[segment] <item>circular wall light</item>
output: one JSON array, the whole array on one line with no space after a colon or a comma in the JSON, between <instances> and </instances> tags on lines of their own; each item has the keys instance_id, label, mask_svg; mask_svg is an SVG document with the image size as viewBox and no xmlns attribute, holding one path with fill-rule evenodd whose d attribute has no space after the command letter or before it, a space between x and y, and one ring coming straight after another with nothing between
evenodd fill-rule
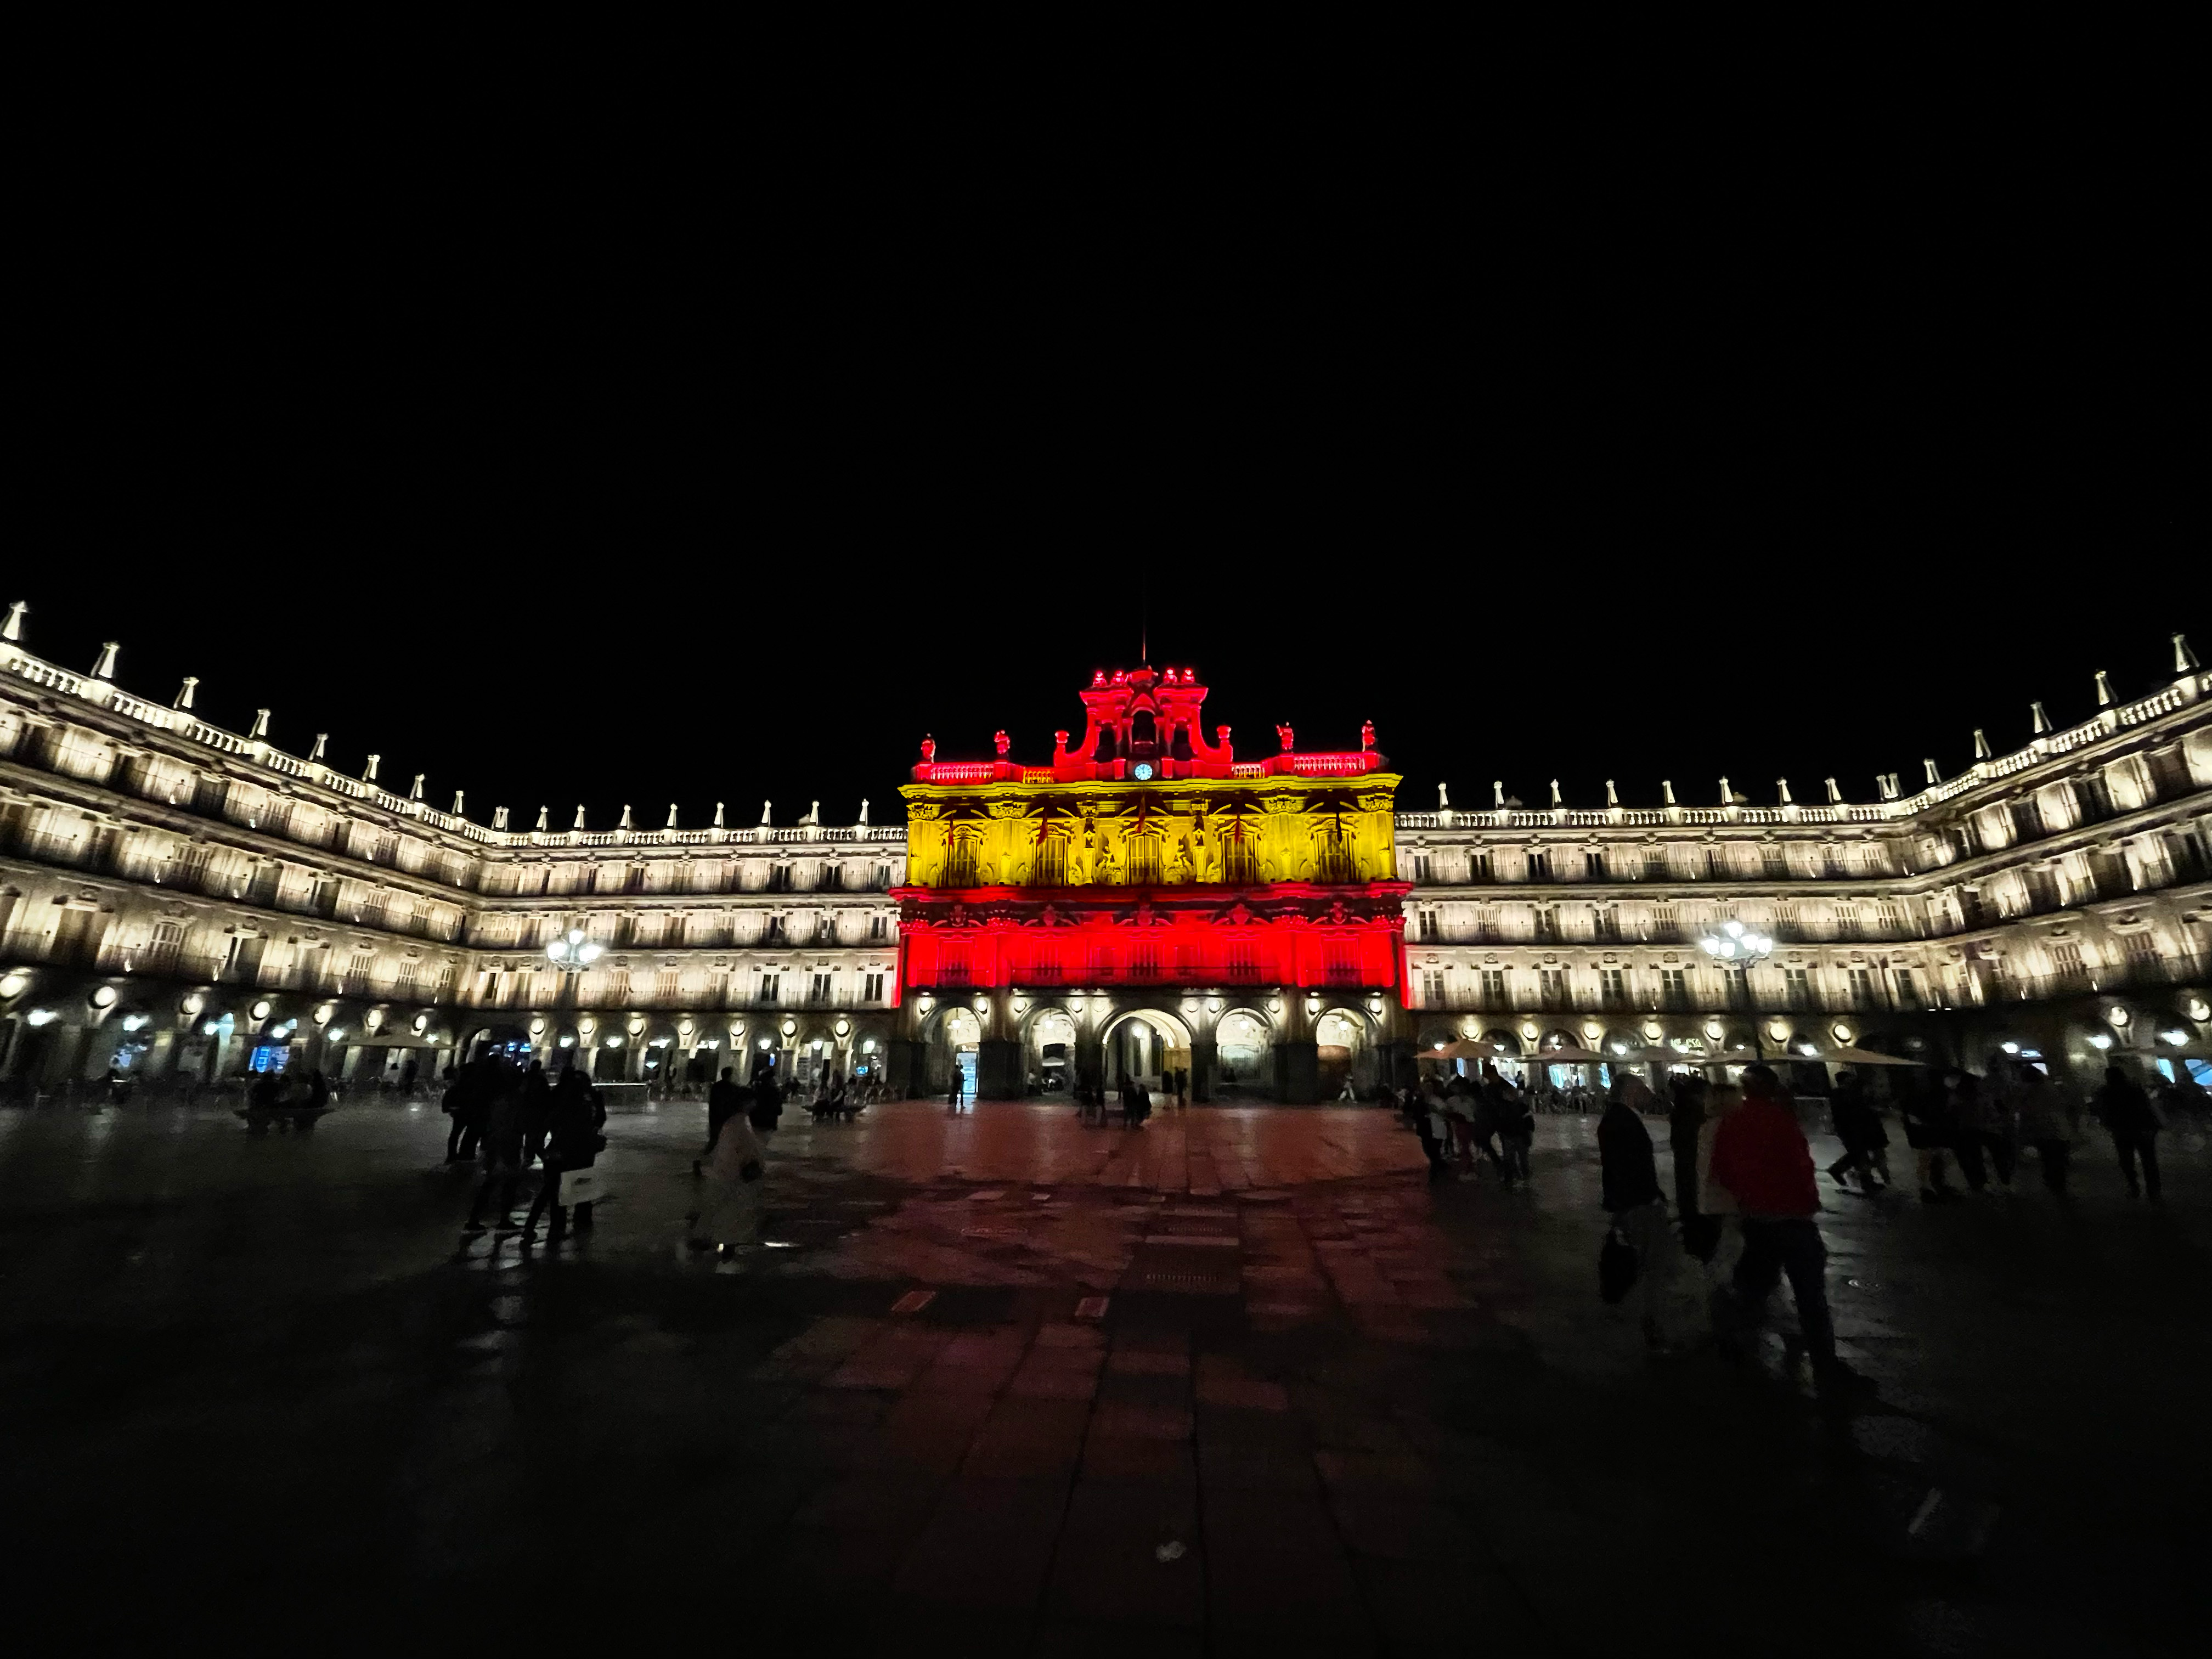
<instances>
[{"instance_id":1,"label":"circular wall light","mask_svg":"<svg viewBox=\"0 0 2212 1659\"><path fill-rule=\"evenodd\" d=\"M418 1012L411 1023L412 1029L416 1035L421 1035L427 1030L429 1022L429 1015L426 1012Z\"/></svg>"},{"instance_id":2,"label":"circular wall light","mask_svg":"<svg viewBox=\"0 0 2212 1659\"><path fill-rule=\"evenodd\" d=\"M1725 1028L1722 1022L1716 1020L1707 1022L1704 1028L1705 1033L1708 1039L1717 1042L1722 1041L1725 1035Z\"/></svg>"},{"instance_id":3,"label":"circular wall light","mask_svg":"<svg viewBox=\"0 0 2212 1659\"><path fill-rule=\"evenodd\" d=\"M1836 1042L1847 1047L1852 1043L1855 1035L1853 1029L1846 1024L1839 1023L1832 1026L1831 1034Z\"/></svg>"},{"instance_id":4,"label":"circular wall light","mask_svg":"<svg viewBox=\"0 0 2212 1659\"><path fill-rule=\"evenodd\" d=\"M373 1032L380 1029L385 1021L385 1011L380 1008L369 1010L364 1017L364 1024L368 1030Z\"/></svg>"},{"instance_id":5,"label":"circular wall light","mask_svg":"<svg viewBox=\"0 0 2212 1659\"><path fill-rule=\"evenodd\" d=\"M795 1035L796 1023L794 1019L787 1018L781 1024L781 1031L787 1038Z\"/></svg>"},{"instance_id":6,"label":"circular wall light","mask_svg":"<svg viewBox=\"0 0 2212 1659\"><path fill-rule=\"evenodd\" d=\"M21 994L29 982L27 975L19 971L12 971L0 977L0 999L11 999Z\"/></svg>"},{"instance_id":7,"label":"circular wall light","mask_svg":"<svg viewBox=\"0 0 2212 1659\"><path fill-rule=\"evenodd\" d=\"M313 1010L311 1017L313 1023L319 1026L326 1026L334 1016L334 1008L330 1005L326 1004L319 1006Z\"/></svg>"},{"instance_id":8,"label":"circular wall light","mask_svg":"<svg viewBox=\"0 0 2212 1659\"><path fill-rule=\"evenodd\" d=\"M834 1029L836 1035L841 1038L847 1036L851 1030L850 1021L841 1017L835 1024Z\"/></svg>"},{"instance_id":9,"label":"circular wall light","mask_svg":"<svg viewBox=\"0 0 2212 1659\"><path fill-rule=\"evenodd\" d=\"M200 1014L205 1005L204 997L199 993L191 993L183 998L179 1005L183 1012L189 1016Z\"/></svg>"},{"instance_id":10,"label":"circular wall light","mask_svg":"<svg viewBox=\"0 0 2212 1659\"><path fill-rule=\"evenodd\" d=\"M2116 1005L2109 1010L2106 1017L2108 1023L2118 1029L2125 1029L2131 1022L2131 1014L2124 1006Z\"/></svg>"},{"instance_id":11,"label":"circular wall light","mask_svg":"<svg viewBox=\"0 0 2212 1659\"><path fill-rule=\"evenodd\" d=\"M1664 1035L1664 1028L1661 1022L1656 1019L1645 1021L1642 1030L1643 1035L1648 1041L1655 1043L1662 1040Z\"/></svg>"},{"instance_id":12,"label":"circular wall light","mask_svg":"<svg viewBox=\"0 0 2212 1659\"><path fill-rule=\"evenodd\" d=\"M102 985L94 988L90 994L89 1001L95 1007L103 1009L112 1006L117 1000L117 993L112 986Z\"/></svg>"},{"instance_id":13,"label":"circular wall light","mask_svg":"<svg viewBox=\"0 0 2212 1659\"><path fill-rule=\"evenodd\" d=\"M533 1017L529 1024L529 1031L533 1037L542 1036L546 1027L546 1023L543 1017Z\"/></svg>"},{"instance_id":14,"label":"circular wall light","mask_svg":"<svg viewBox=\"0 0 2212 1659\"><path fill-rule=\"evenodd\" d=\"M261 1021L268 1018L272 1010L272 1004L268 999L259 999L252 1004L249 1009L249 1016L256 1021Z\"/></svg>"}]
</instances>

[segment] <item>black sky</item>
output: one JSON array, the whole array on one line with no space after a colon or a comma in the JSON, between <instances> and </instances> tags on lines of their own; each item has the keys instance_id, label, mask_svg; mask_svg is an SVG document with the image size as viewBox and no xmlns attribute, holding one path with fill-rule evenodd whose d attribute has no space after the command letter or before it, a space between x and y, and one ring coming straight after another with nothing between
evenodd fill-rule
<instances>
[{"instance_id":1,"label":"black sky","mask_svg":"<svg viewBox=\"0 0 2212 1659\"><path fill-rule=\"evenodd\" d=\"M1964 765L1977 725L2002 749L2026 738L2029 701L2081 719L2100 667L2129 696L2164 681L2175 628L2212 647L2204 568L2203 135L2119 87L2091 101L2038 80L1930 98L1872 86L1802 112L1650 104L1508 119L1496 108L1163 89L1073 105L1042 128L919 104L791 125L696 100L606 102L574 76L537 94L234 80L207 98L87 80L56 102L14 192L21 433L4 598L31 601L30 646L75 666L119 638L125 684L165 701L191 672L210 716L241 729L262 704L296 752L328 729L333 759L491 805L704 822L715 800L847 820L864 793L884 816L926 730L951 754L985 753L996 726L1041 758L1093 668L1135 659L1197 665L1247 755L1288 720L1306 745L1350 744L1371 717L1415 804L1485 802L1492 777L1534 803L1557 775L1571 800L1714 795L1722 773L1758 800L1786 773L1802 799L1830 773L1865 799L1876 772Z\"/></svg>"}]
</instances>

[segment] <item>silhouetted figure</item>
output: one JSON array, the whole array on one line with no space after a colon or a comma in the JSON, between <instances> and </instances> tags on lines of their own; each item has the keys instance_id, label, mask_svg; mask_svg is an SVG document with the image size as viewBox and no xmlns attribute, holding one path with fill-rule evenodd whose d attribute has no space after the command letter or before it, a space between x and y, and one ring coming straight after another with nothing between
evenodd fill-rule
<instances>
[{"instance_id":1,"label":"silhouetted figure","mask_svg":"<svg viewBox=\"0 0 2212 1659\"><path fill-rule=\"evenodd\" d=\"M1662 1321L1678 1254L1669 1231L1665 1203L1658 1183L1651 1139L1625 1086L1632 1080L1624 1074L1615 1078L1609 1103L1598 1125L1603 1206L1611 1217L1611 1225L1638 1255L1637 1298L1642 1331L1648 1345L1656 1348L1665 1345Z\"/></svg>"},{"instance_id":2,"label":"silhouetted figure","mask_svg":"<svg viewBox=\"0 0 2212 1659\"><path fill-rule=\"evenodd\" d=\"M523 1103L520 1078L502 1068L490 1077L490 1098L482 1115L481 1147L484 1174L464 1228L466 1231L482 1231L483 1211L496 1188L501 1231L510 1230L519 1179L524 1165Z\"/></svg>"},{"instance_id":3,"label":"silhouetted figure","mask_svg":"<svg viewBox=\"0 0 2212 1659\"><path fill-rule=\"evenodd\" d=\"M708 1096L708 1135L702 1158L694 1161L694 1175L701 1172L704 1158L711 1156L723 1126L732 1117L742 1114L746 1109L746 1091L734 1082L732 1067L723 1067L716 1081L710 1085Z\"/></svg>"},{"instance_id":4,"label":"silhouetted figure","mask_svg":"<svg viewBox=\"0 0 2212 1659\"><path fill-rule=\"evenodd\" d=\"M1668 1123L1677 1207L1684 1250L1701 1261L1711 1261L1722 1234L1719 1218L1705 1213L1698 1204L1698 1164L1700 1134L1707 1118L1708 1082L1694 1073L1678 1074L1672 1084Z\"/></svg>"},{"instance_id":5,"label":"silhouetted figure","mask_svg":"<svg viewBox=\"0 0 2212 1659\"><path fill-rule=\"evenodd\" d=\"M1832 1125L1844 1150L1843 1158L1827 1167L1828 1176L1848 1191L1848 1175L1857 1173L1863 1189L1870 1194L1875 1189L1876 1155L1887 1146L1887 1134L1867 1098L1863 1084L1855 1072L1839 1072L1831 1098Z\"/></svg>"},{"instance_id":6,"label":"silhouetted figure","mask_svg":"<svg viewBox=\"0 0 2212 1659\"><path fill-rule=\"evenodd\" d=\"M2140 1197L2146 1188L2152 1201L2160 1201L2161 1186L2154 1139L2162 1125L2148 1095L2118 1064L2108 1066L2106 1079L2092 1098L2092 1107L2110 1132L2130 1198ZM2142 1178L2139 1184L2136 1166L2140 1159Z\"/></svg>"}]
</instances>

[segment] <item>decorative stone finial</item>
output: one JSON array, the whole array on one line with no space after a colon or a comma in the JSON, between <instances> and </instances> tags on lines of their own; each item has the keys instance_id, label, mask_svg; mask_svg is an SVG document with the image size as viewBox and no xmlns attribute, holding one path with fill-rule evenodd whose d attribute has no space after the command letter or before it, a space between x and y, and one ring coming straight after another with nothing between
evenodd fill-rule
<instances>
[{"instance_id":1,"label":"decorative stone finial","mask_svg":"<svg viewBox=\"0 0 2212 1659\"><path fill-rule=\"evenodd\" d=\"M1672 784L1670 780L1662 780L1662 796L1665 805L1671 807L1677 804Z\"/></svg>"},{"instance_id":2,"label":"decorative stone finial","mask_svg":"<svg viewBox=\"0 0 2212 1659\"><path fill-rule=\"evenodd\" d=\"M869 822L869 800L864 797L860 804L858 823L862 826L866 826Z\"/></svg>"},{"instance_id":3,"label":"decorative stone finial","mask_svg":"<svg viewBox=\"0 0 2212 1659\"><path fill-rule=\"evenodd\" d=\"M1832 805L1843 805L1843 799L1836 779L1832 776L1824 779L1828 802Z\"/></svg>"},{"instance_id":4,"label":"decorative stone finial","mask_svg":"<svg viewBox=\"0 0 2212 1659\"><path fill-rule=\"evenodd\" d=\"M495 808L492 827L496 830L505 832L509 829L509 818L508 809L502 805Z\"/></svg>"},{"instance_id":5,"label":"decorative stone finial","mask_svg":"<svg viewBox=\"0 0 2212 1659\"><path fill-rule=\"evenodd\" d=\"M1550 781L1551 805L1555 809L1559 808L1563 804L1559 781L1555 778Z\"/></svg>"},{"instance_id":6,"label":"decorative stone finial","mask_svg":"<svg viewBox=\"0 0 2212 1659\"><path fill-rule=\"evenodd\" d=\"M725 828L725 805L723 802L717 801L712 825L718 830Z\"/></svg>"},{"instance_id":7,"label":"decorative stone finial","mask_svg":"<svg viewBox=\"0 0 2212 1659\"><path fill-rule=\"evenodd\" d=\"M2110 707L2116 700L2109 682L2106 671L2095 671L2094 678L2096 687L2098 707Z\"/></svg>"},{"instance_id":8,"label":"decorative stone finial","mask_svg":"<svg viewBox=\"0 0 2212 1659\"><path fill-rule=\"evenodd\" d=\"M2198 659L2190 647L2184 634L2177 632L2172 635L2175 671L2177 674L2185 674L2200 668ZM11 633L5 633L4 637L12 638L15 636ZM10 625L14 623L11 616Z\"/></svg>"},{"instance_id":9,"label":"decorative stone finial","mask_svg":"<svg viewBox=\"0 0 2212 1659\"><path fill-rule=\"evenodd\" d=\"M1777 779L1779 803L1785 806L1794 805L1787 777Z\"/></svg>"},{"instance_id":10,"label":"decorative stone finial","mask_svg":"<svg viewBox=\"0 0 2212 1659\"><path fill-rule=\"evenodd\" d=\"M763 811L760 822L760 827L769 827L771 821L772 802L764 799Z\"/></svg>"},{"instance_id":11,"label":"decorative stone finial","mask_svg":"<svg viewBox=\"0 0 2212 1659\"><path fill-rule=\"evenodd\" d=\"M819 801L816 800L811 803L809 811L799 821L803 826L815 826L819 824Z\"/></svg>"},{"instance_id":12,"label":"decorative stone finial","mask_svg":"<svg viewBox=\"0 0 2212 1659\"><path fill-rule=\"evenodd\" d=\"M1376 749L1376 739L1374 724L1371 720L1364 720L1361 733L1363 751L1371 752Z\"/></svg>"},{"instance_id":13,"label":"decorative stone finial","mask_svg":"<svg viewBox=\"0 0 2212 1659\"><path fill-rule=\"evenodd\" d=\"M678 807L676 804L671 803L665 829L672 831L678 829Z\"/></svg>"},{"instance_id":14,"label":"decorative stone finial","mask_svg":"<svg viewBox=\"0 0 2212 1659\"><path fill-rule=\"evenodd\" d=\"M1493 781L1493 798L1495 809L1501 810L1504 807L1504 791L1502 781Z\"/></svg>"},{"instance_id":15,"label":"decorative stone finial","mask_svg":"<svg viewBox=\"0 0 2212 1659\"><path fill-rule=\"evenodd\" d=\"M256 739L266 739L271 711L266 708L257 709L254 721L248 737Z\"/></svg>"},{"instance_id":16,"label":"decorative stone finial","mask_svg":"<svg viewBox=\"0 0 2212 1659\"><path fill-rule=\"evenodd\" d=\"M580 803L576 810L572 828L574 831L583 831L586 828L586 809Z\"/></svg>"},{"instance_id":17,"label":"decorative stone finial","mask_svg":"<svg viewBox=\"0 0 2212 1659\"><path fill-rule=\"evenodd\" d=\"M424 797L424 786L427 774L416 774L413 778L409 797L410 800L422 800Z\"/></svg>"},{"instance_id":18,"label":"decorative stone finial","mask_svg":"<svg viewBox=\"0 0 2212 1659\"><path fill-rule=\"evenodd\" d=\"M1992 759L1991 750L1984 729L1975 728L1973 734L1973 752L1977 761Z\"/></svg>"},{"instance_id":19,"label":"decorative stone finial","mask_svg":"<svg viewBox=\"0 0 2212 1659\"><path fill-rule=\"evenodd\" d=\"M1610 808L1619 806L1616 785L1613 780L1607 779L1605 785L1607 805Z\"/></svg>"},{"instance_id":20,"label":"decorative stone finial","mask_svg":"<svg viewBox=\"0 0 2212 1659\"><path fill-rule=\"evenodd\" d=\"M465 805L465 790L456 790L450 811L451 816L457 817L463 816Z\"/></svg>"},{"instance_id":21,"label":"decorative stone finial","mask_svg":"<svg viewBox=\"0 0 2212 1659\"><path fill-rule=\"evenodd\" d=\"M325 732L318 732L315 737L310 757L310 761L319 762L324 758L329 734ZM190 707L189 697L184 706ZM187 682L189 685L196 682Z\"/></svg>"},{"instance_id":22,"label":"decorative stone finial","mask_svg":"<svg viewBox=\"0 0 2212 1659\"><path fill-rule=\"evenodd\" d=\"M103 644L100 655L92 672L92 678L103 680L112 679L120 643L111 641Z\"/></svg>"},{"instance_id":23,"label":"decorative stone finial","mask_svg":"<svg viewBox=\"0 0 2212 1659\"><path fill-rule=\"evenodd\" d=\"M371 753L368 756L363 777L363 781L374 783L377 779L378 770L380 763L380 754Z\"/></svg>"},{"instance_id":24,"label":"decorative stone finial","mask_svg":"<svg viewBox=\"0 0 2212 1659\"><path fill-rule=\"evenodd\" d=\"M539 833L546 832L549 828L550 808L542 805L537 819L536 829Z\"/></svg>"},{"instance_id":25,"label":"decorative stone finial","mask_svg":"<svg viewBox=\"0 0 2212 1659\"><path fill-rule=\"evenodd\" d=\"M1940 784L1942 781L1934 757L1923 758L1923 767L1928 785L1933 787Z\"/></svg>"},{"instance_id":26,"label":"decorative stone finial","mask_svg":"<svg viewBox=\"0 0 2212 1659\"><path fill-rule=\"evenodd\" d=\"M177 709L189 711L193 708L194 696L200 678L194 676L186 676L183 680L179 692L172 707Z\"/></svg>"},{"instance_id":27,"label":"decorative stone finial","mask_svg":"<svg viewBox=\"0 0 2212 1659\"><path fill-rule=\"evenodd\" d=\"M1447 784L1440 781L1437 786L1438 811L1449 811L1449 805Z\"/></svg>"},{"instance_id":28,"label":"decorative stone finial","mask_svg":"<svg viewBox=\"0 0 2212 1659\"><path fill-rule=\"evenodd\" d=\"M10 604L5 623L0 624L0 639L11 642L20 641L21 635L21 622L28 609L27 602L16 601Z\"/></svg>"},{"instance_id":29,"label":"decorative stone finial","mask_svg":"<svg viewBox=\"0 0 2212 1659\"><path fill-rule=\"evenodd\" d=\"M2052 730L2051 723L2041 702L2038 701L2032 703L2033 733L2040 735Z\"/></svg>"},{"instance_id":30,"label":"decorative stone finial","mask_svg":"<svg viewBox=\"0 0 2212 1659\"><path fill-rule=\"evenodd\" d=\"M618 824L618 829L626 831L633 828L630 805L626 803L623 808Z\"/></svg>"},{"instance_id":31,"label":"decorative stone finial","mask_svg":"<svg viewBox=\"0 0 2212 1659\"><path fill-rule=\"evenodd\" d=\"M993 740L996 755L1001 760L1006 759L1010 751L1010 736L1003 728L994 732Z\"/></svg>"}]
</instances>

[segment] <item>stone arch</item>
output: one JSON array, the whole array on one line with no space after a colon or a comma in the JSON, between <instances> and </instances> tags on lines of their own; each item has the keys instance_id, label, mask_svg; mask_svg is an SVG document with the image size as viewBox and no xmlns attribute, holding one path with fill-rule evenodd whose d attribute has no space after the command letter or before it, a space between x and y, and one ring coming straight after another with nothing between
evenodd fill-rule
<instances>
[{"instance_id":1,"label":"stone arch","mask_svg":"<svg viewBox=\"0 0 2212 1659\"><path fill-rule=\"evenodd\" d=\"M1082 1021L1077 1013L1058 1002L1046 1002L1032 1007L1020 1020L1022 1060L1029 1079L1043 1093L1058 1093L1071 1088L1077 1079L1077 1052L1082 1032Z\"/></svg>"},{"instance_id":2,"label":"stone arch","mask_svg":"<svg viewBox=\"0 0 2212 1659\"><path fill-rule=\"evenodd\" d=\"M1191 1050L1194 1040L1190 1025L1180 1015L1163 1008L1139 1006L1119 1009L1103 1024L1100 1034L1106 1088L1119 1089L1128 1076L1139 1076L1151 1086L1158 1086L1169 1049ZM1141 1033L1131 1031L1133 1023L1146 1029Z\"/></svg>"},{"instance_id":3,"label":"stone arch","mask_svg":"<svg viewBox=\"0 0 2212 1659\"><path fill-rule=\"evenodd\" d=\"M1316 1097L1325 1102L1340 1099L1348 1089L1355 1097L1366 1097L1380 1079L1376 1047L1377 1026L1367 1011L1350 1003L1328 1005L1316 1018L1313 1028L1317 1057Z\"/></svg>"}]
</instances>

